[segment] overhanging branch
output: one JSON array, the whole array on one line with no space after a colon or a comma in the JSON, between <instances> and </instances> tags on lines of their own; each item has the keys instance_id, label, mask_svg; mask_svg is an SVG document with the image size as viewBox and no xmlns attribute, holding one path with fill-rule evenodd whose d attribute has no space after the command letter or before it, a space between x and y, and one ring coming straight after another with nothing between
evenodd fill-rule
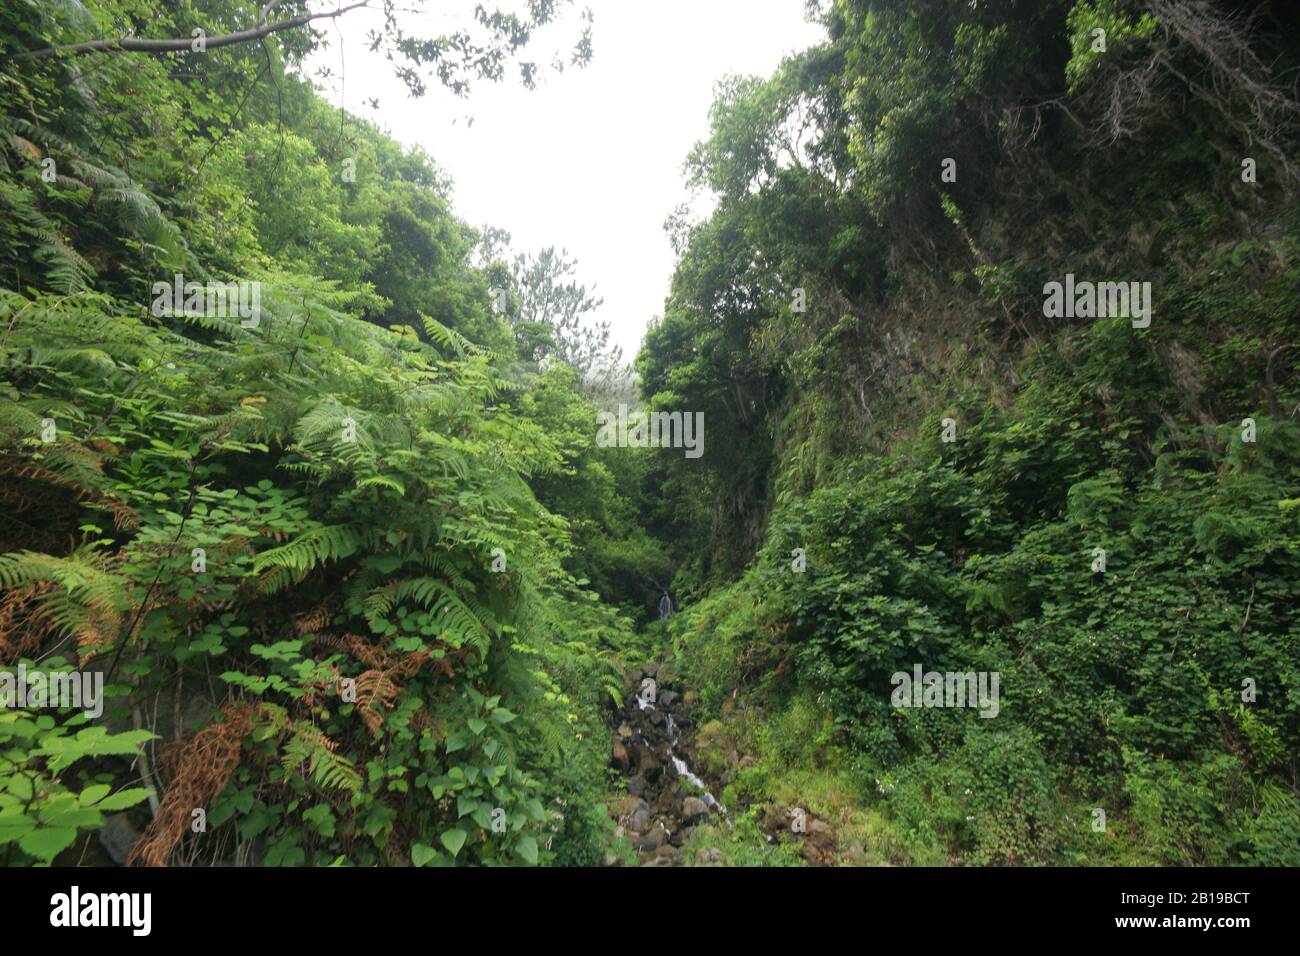
<instances>
[{"instance_id":1,"label":"overhanging branch","mask_svg":"<svg viewBox=\"0 0 1300 956\"><path fill-rule=\"evenodd\" d=\"M53 56L78 55L93 52L133 52L156 53L190 51L195 38L154 39L131 37L115 39L102 39L11 54L0 57L0 62L44 58ZM262 19L257 27L224 35L205 38L205 48L211 49L253 41L272 34L299 27L319 19L336 18L354 9L367 6L371 0L360 1L332 11L306 14L270 24L264 23L264 17L273 4L269 3L263 8Z\"/></svg>"}]
</instances>

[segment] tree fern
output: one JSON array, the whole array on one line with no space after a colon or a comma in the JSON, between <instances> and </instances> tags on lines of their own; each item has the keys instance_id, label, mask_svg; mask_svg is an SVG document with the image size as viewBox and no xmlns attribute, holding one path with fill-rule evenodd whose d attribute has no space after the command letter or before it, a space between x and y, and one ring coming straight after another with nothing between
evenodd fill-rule
<instances>
[{"instance_id":1,"label":"tree fern","mask_svg":"<svg viewBox=\"0 0 1300 956\"><path fill-rule=\"evenodd\" d=\"M467 339L460 333L425 315L421 315L420 319L426 333L436 346L448 350L460 358L464 358L469 355L481 354L483 350Z\"/></svg>"}]
</instances>

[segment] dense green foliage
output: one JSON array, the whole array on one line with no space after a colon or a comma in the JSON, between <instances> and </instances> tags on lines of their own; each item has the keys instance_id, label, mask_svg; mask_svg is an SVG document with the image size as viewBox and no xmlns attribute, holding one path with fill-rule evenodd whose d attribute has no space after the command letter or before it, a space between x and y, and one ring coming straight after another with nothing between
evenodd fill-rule
<instances>
[{"instance_id":1,"label":"dense green foliage","mask_svg":"<svg viewBox=\"0 0 1300 956\"><path fill-rule=\"evenodd\" d=\"M565 567L579 541L632 533L612 480L594 458L593 431L545 424L553 402L590 424L595 413L557 369L534 388L517 375L515 337L488 297L502 264L470 265L479 236L451 214L445 178L428 159L328 106L282 65L305 50L291 34L285 42L184 58L101 56L90 71L60 59L6 67L0 94L0 199L5 258L0 265L0 412L2 655L4 666L108 672L104 728L78 713L6 708L0 715L0 855L12 863L85 856L77 835L146 797L145 782L162 801L134 854L141 862L242 860L276 864L598 863L609 836L602 699L622 686L612 649L629 624ZM255 18L257 5L235 4L227 11L130 2L96 6L26 3L0 17L5 49L29 49L79 31L121 33L147 19L155 32ZM157 305L154 282L259 282L258 316ZM540 504L532 489L576 468L592 486L566 518ZM205 811L207 832L193 832L193 810Z\"/></svg>"},{"instance_id":2,"label":"dense green foliage","mask_svg":"<svg viewBox=\"0 0 1300 956\"><path fill-rule=\"evenodd\" d=\"M1300 111L1285 93L1298 57L1294 11L1266 10L1250 32L1222 6L1111 2L939 3L839 0L824 10L830 41L786 62L774 77L726 85L714 110L712 136L691 155L693 179L719 194L716 212L678 236L684 250L663 322L651 331L638 365L652 403L707 411L711 451L698 464L664 454L653 475L676 522L677 589L709 597L673 622L678 658L724 737L758 763L735 774L728 802L774 799L839 818L865 858L909 862L1092 862L1300 864L1300 618L1300 438L1296 340L1300 330L1300 230L1293 168ZM1064 277L1151 281L1155 306L1149 329L1115 318L1046 319L1044 283ZM891 707L891 675L919 664L940 671L1000 673L1001 712ZM1280 102L1256 110L1255 89L1273 89ZM1244 179L1243 158L1256 160L1258 181ZM1108 31L1106 51L1095 49L1093 29Z\"/></svg>"},{"instance_id":3,"label":"dense green foliage","mask_svg":"<svg viewBox=\"0 0 1300 956\"><path fill-rule=\"evenodd\" d=\"M105 862L93 834L114 820L132 835L131 863L310 865L592 864L633 853L616 828L607 701L627 701L628 667L663 657L662 683L690 688L698 769L720 783L732 826L694 826L683 860L786 866L809 858L770 823L795 806L830 822L835 860L853 864L1300 864L1300 190L1297 15L1279 0L1248 19L1228 0L826 0L808 5L828 36L766 77L732 77L719 86L708 138L687 157L688 182L717 199L701 222L671 221L678 261L664 309L636 359L640 403L653 410L704 414L706 453L599 446L597 409L637 400L565 252L514 253L504 232L469 228L452 210L449 179L430 158L327 103L300 74L320 35L301 28L204 53L9 56L95 37L227 32L256 21L262 5L242 0L23 0L0 11L0 668L106 674L104 714L32 705L0 707L0 858L9 864ZM558 5L534 0L524 21L479 14L486 40L396 38L400 76L418 93L420 65L460 92L469 78L498 80ZM968 707L897 707L892 675L914 669L1000 675L996 716ZM1047 315L1046 284L1065 278L1150 283L1152 318ZM177 280L259 290L256 314L159 298ZM664 591L680 613L650 624Z\"/></svg>"}]
</instances>

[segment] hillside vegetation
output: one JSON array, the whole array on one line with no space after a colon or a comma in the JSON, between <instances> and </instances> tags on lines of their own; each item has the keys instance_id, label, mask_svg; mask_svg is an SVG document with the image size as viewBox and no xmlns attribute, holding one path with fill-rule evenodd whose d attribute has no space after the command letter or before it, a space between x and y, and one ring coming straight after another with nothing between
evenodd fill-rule
<instances>
[{"instance_id":1,"label":"hillside vegetation","mask_svg":"<svg viewBox=\"0 0 1300 956\"><path fill-rule=\"evenodd\" d=\"M713 135L690 156L690 176L720 195L717 211L679 236L683 252L663 321L651 330L637 366L653 403L706 410L710 452L700 463L665 454L655 470L682 592L698 602L670 630L687 682L703 696L717 762L748 754L723 801L799 806L838 822L845 860L907 863L1300 864L1300 590L1300 385L1295 374L1300 321L1295 10L1202 2L878 3L829 4L827 43L790 60L772 77L731 83L713 108ZM895 707L891 676L925 670L1000 674L1000 710ZM1150 315L1048 317L1049 283L1150 282Z\"/></svg>"},{"instance_id":2,"label":"hillside vegetation","mask_svg":"<svg viewBox=\"0 0 1300 956\"><path fill-rule=\"evenodd\" d=\"M12 702L0 709L0 857L7 865L597 865L631 860L627 751L611 765L611 725L642 719L628 694L651 673L694 729L682 746L730 814L691 812L670 856L691 863L1300 865L1300 23L1292 4L1189 0L826 0L809 4L827 40L786 60L771 77L734 77L719 85L709 135L686 159L687 182L716 201L707 217L669 216L678 267L628 378L564 252L511 250L508 234L457 218L450 177L427 155L329 102L302 67L325 28L301 26L200 53L111 50L16 56L100 37L225 35L267 15L251 0L23 0L0 11L0 669L103 675L103 713ZM482 13L480 38L391 47L459 93L516 67L532 82L531 35L557 5L536 2L526 22ZM623 405L704 418L703 455L598 441L599 412ZM899 705L895 675L916 670L997 676L994 707ZM1051 308L1052 284L1125 283L1129 309L1068 295ZM782 823L796 809L820 821L815 855ZM594 55L584 31L569 65ZM678 613L656 621L665 593Z\"/></svg>"}]
</instances>

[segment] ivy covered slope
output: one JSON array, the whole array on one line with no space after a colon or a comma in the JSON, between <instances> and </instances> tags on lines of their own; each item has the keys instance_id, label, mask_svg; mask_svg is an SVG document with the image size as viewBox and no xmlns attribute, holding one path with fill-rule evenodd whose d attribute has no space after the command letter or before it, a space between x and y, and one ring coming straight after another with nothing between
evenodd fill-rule
<instances>
[{"instance_id":1,"label":"ivy covered slope","mask_svg":"<svg viewBox=\"0 0 1300 956\"><path fill-rule=\"evenodd\" d=\"M724 804L805 808L837 826L839 858L850 862L1300 864L1300 221L1297 205L1300 111L1292 84L1300 59L1294 6L1195 2L1064 0L995 3L837 0L822 5L829 41L787 61L772 78L735 80L715 104L712 135L691 156L693 178L720 196L715 213L677 236L683 251L663 322L651 330L638 364L652 402L706 413L710 452L697 463L664 453L653 475L672 525L677 591L698 601L671 622L679 663L704 702L711 766L731 779ZM925 670L1000 673L1001 709L991 719L974 710L891 707L892 673ZM1043 287L1069 274L1080 280L1150 282L1154 306L1149 327L1122 317L1047 318Z\"/></svg>"},{"instance_id":2,"label":"ivy covered slope","mask_svg":"<svg viewBox=\"0 0 1300 956\"><path fill-rule=\"evenodd\" d=\"M0 859L9 864L107 862L94 834L110 816L132 863L401 864L600 862L609 836L600 699L618 684L610 648L628 625L569 571L570 521L538 504L531 486L591 452L591 441L562 444L516 406L546 401L591 410L576 393L535 400L517 369L512 332L490 309L489 271L469 262L478 236L450 213L446 183L429 160L326 104L283 66L303 51L285 38L204 58L117 56L5 65L0 94L0 667L105 673L104 714L10 706L0 710ZM116 35L143 17L161 35L188 35L191 16L170 4L21 3L0 13L3 49L31 49L64 35ZM158 303L153 284L184 281L259 283L259 314L211 314Z\"/></svg>"}]
</instances>

